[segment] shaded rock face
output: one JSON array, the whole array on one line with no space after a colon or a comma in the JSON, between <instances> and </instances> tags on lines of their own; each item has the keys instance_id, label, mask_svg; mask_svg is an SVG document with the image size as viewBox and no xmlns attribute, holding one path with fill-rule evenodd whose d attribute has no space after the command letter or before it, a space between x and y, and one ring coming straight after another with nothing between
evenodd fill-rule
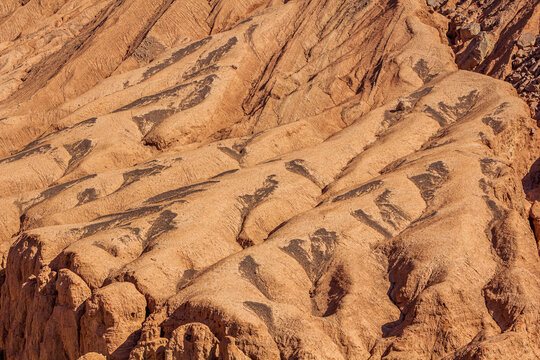
<instances>
[{"instance_id":1,"label":"shaded rock face","mask_svg":"<svg viewBox=\"0 0 540 360\"><path fill-rule=\"evenodd\" d=\"M519 28L531 33L539 11L534 1L426 1L222 0L26 1L5 0L0 5L0 239L0 358L7 359L492 359L536 359L540 357L539 168L540 136L528 107L510 84L478 73L510 77L508 41L524 50L534 48L531 36L503 36L517 11ZM435 11L460 13L471 8L470 24L460 28ZM449 43L446 34L459 34L463 42Z\"/></svg>"}]
</instances>

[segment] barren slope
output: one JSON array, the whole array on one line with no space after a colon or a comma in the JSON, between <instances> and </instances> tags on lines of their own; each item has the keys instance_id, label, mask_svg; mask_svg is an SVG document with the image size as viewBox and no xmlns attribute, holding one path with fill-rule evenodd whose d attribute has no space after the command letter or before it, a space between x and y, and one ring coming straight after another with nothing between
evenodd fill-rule
<instances>
[{"instance_id":1,"label":"barren slope","mask_svg":"<svg viewBox=\"0 0 540 360\"><path fill-rule=\"evenodd\" d=\"M459 68L472 56L448 42L448 21L422 0L185 0L31 0L0 3L0 251L2 259L0 302L0 359L473 359L540 359L540 256L533 228L540 229L540 198L540 133L527 105L509 83ZM510 74L497 65L512 53L497 50L471 68L502 78ZM516 11L528 11L518 32L533 31L538 8L523 0L514 7L499 9L505 20ZM495 49L504 49L508 40L495 25L492 35Z\"/></svg>"}]
</instances>

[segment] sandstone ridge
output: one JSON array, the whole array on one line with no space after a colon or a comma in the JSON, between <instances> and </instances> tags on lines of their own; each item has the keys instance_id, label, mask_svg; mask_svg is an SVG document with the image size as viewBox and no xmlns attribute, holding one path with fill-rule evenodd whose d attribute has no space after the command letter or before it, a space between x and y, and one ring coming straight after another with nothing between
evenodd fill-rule
<instances>
[{"instance_id":1,"label":"sandstone ridge","mask_svg":"<svg viewBox=\"0 0 540 360\"><path fill-rule=\"evenodd\" d=\"M535 230L540 234L540 133L530 111L533 98L503 80L511 75L512 51L505 53L504 20L486 34L494 51L477 62L477 52L466 50L478 35L476 26L463 27L447 19L449 7L460 13L467 2L411 0L186 0L4 0L0 5L0 251L0 359L133 359L344 359L540 359L540 256ZM519 13L523 20L513 39L535 31L539 2L517 1L515 7L500 7L501 14ZM489 20L484 7L477 23ZM453 43L453 31L467 39ZM538 62L533 49L526 56Z\"/></svg>"}]
</instances>

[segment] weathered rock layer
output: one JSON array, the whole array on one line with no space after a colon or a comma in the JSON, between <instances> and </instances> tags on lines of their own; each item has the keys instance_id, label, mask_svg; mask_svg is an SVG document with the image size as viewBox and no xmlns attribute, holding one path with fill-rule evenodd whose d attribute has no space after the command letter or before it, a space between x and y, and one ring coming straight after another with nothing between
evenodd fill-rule
<instances>
[{"instance_id":1,"label":"weathered rock layer","mask_svg":"<svg viewBox=\"0 0 540 360\"><path fill-rule=\"evenodd\" d=\"M475 69L501 78L512 75L498 67L501 58L511 58L497 24L490 37L496 51L473 66L462 66L477 54L465 54L469 45L452 44L452 23L432 9L444 9L450 2L427 5L425 0L354 1L294 0L88 0L4 1L0 5L0 222L0 252L3 256L0 297L0 359L538 359L540 355L540 256L534 229L540 234L539 201L540 134L528 107L509 83L459 68ZM538 8L523 0L516 10L528 25L538 20ZM474 25L460 30L469 43L481 41Z\"/></svg>"}]
</instances>

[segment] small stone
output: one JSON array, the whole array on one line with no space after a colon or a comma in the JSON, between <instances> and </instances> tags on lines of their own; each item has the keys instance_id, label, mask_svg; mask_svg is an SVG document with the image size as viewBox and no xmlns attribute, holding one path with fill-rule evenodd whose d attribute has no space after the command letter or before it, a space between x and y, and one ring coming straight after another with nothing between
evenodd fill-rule
<instances>
[{"instance_id":1,"label":"small stone","mask_svg":"<svg viewBox=\"0 0 540 360\"><path fill-rule=\"evenodd\" d=\"M517 42L517 46L521 49L528 48L534 46L537 37L530 33L523 33L519 38Z\"/></svg>"},{"instance_id":2,"label":"small stone","mask_svg":"<svg viewBox=\"0 0 540 360\"><path fill-rule=\"evenodd\" d=\"M529 84L525 86L525 90L529 92L538 92L540 90L538 86L539 85L537 85L533 83L529 83Z\"/></svg>"},{"instance_id":3,"label":"small stone","mask_svg":"<svg viewBox=\"0 0 540 360\"><path fill-rule=\"evenodd\" d=\"M468 70L474 70L478 65L482 63L492 50L493 48L493 44L487 32L482 30L469 44L466 49L459 57L457 61L461 69ZM519 66L520 66L520 62L515 59L512 64L514 70Z\"/></svg>"},{"instance_id":4,"label":"small stone","mask_svg":"<svg viewBox=\"0 0 540 360\"><path fill-rule=\"evenodd\" d=\"M524 58L526 55L525 51L523 49L519 49L516 53L516 55L515 53L516 58Z\"/></svg>"},{"instance_id":5,"label":"small stone","mask_svg":"<svg viewBox=\"0 0 540 360\"><path fill-rule=\"evenodd\" d=\"M473 38L480 33L481 29L480 24L474 22L472 23L466 24L466 25L459 29L460 38L464 41L467 41Z\"/></svg>"},{"instance_id":6,"label":"small stone","mask_svg":"<svg viewBox=\"0 0 540 360\"><path fill-rule=\"evenodd\" d=\"M521 87L523 83L524 83L526 79L522 77L518 79L514 84L515 87Z\"/></svg>"},{"instance_id":7,"label":"small stone","mask_svg":"<svg viewBox=\"0 0 540 360\"><path fill-rule=\"evenodd\" d=\"M531 65L529 67L530 72L533 73L537 70L536 69L540 66L540 61L536 60L532 60L534 61L531 61Z\"/></svg>"},{"instance_id":8,"label":"small stone","mask_svg":"<svg viewBox=\"0 0 540 360\"><path fill-rule=\"evenodd\" d=\"M475 41L475 47L473 51L474 54L478 56L481 60L483 60L491 50L492 46L492 44L489 38L487 32L483 31L476 36Z\"/></svg>"},{"instance_id":9,"label":"small stone","mask_svg":"<svg viewBox=\"0 0 540 360\"><path fill-rule=\"evenodd\" d=\"M440 7L443 1L441 0L426 0L427 5L433 8L437 8Z\"/></svg>"},{"instance_id":10,"label":"small stone","mask_svg":"<svg viewBox=\"0 0 540 360\"><path fill-rule=\"evenodd\" d=\"M516 83L521 79L521 75L517 73L512 73L509 78L512 83Z\"/></svg>"}]
</instances>

